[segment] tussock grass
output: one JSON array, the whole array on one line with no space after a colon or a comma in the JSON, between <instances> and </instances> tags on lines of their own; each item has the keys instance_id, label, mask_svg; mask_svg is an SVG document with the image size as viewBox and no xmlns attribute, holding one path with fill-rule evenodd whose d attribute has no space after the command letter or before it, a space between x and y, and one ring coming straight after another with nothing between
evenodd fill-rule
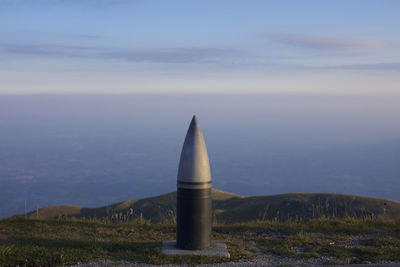
<instances>
[{"instance_id":1,"label":"tussock grass","mask_svg":"<svg viewBox=\"0 0 400 267\"><path fill-rule=\"evenodd\" d=\"M52 266L82 262L87 262L98 259L110 259L157 264L166 263L183 263L192 264L221 262L227 259L193 256L161 256L161 240L175 239L176 232L174 224L170 222L154 223L144 220L140 220L112 225L96 220L66 219L60 220L43 220L19 218L11 218L0 221L0 265L48 265ZM252 252L257 248L264 253L299 258L309 258L325 256L333 256L339 261L347 262L349 258L354 262L361 262L365 260L376 262L382 260L400 260L400 221L381 218L367 218L361 219L349 217L341 219L329 219L322 217L305 222L300 220L290 220L283 222L276 219L272 220L230 224L218 224L213 226L213 239L220 239L226 242L233 261L245 258L253 258Z\"/></svg>"}]
</instances>

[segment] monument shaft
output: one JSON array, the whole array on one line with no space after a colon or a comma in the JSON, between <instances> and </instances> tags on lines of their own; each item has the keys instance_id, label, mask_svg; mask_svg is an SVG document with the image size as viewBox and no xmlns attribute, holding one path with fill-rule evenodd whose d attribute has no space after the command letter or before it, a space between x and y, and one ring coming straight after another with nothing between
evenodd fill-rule
<instances>
[{"instance_id":1,"label":"monument shaft","mask_svg":"<svg viewBox=\"0 0 400 267\"><path fill-rule=\"evenodd\" d=\"M178 203L177 210L177 245L179 248L200 250L209 248L211 243L211 188L207 189L182 189L178 188L177 203Z\"/></svg>"},{"instance_id":2,"label":"monument shaft","mask_svg":"<svg viewBox=\"0 0 400 267\"><path fill-rule=\"evenodd\" d=\"M196 117L194 116L189 127L182 150L178 172L177 191L177 247L182 249L197 250L209 249L211 243L211 205L212 201L211 190L211 175L207 150L204 139L197 121Z\"/></svg>"}]
</instances>

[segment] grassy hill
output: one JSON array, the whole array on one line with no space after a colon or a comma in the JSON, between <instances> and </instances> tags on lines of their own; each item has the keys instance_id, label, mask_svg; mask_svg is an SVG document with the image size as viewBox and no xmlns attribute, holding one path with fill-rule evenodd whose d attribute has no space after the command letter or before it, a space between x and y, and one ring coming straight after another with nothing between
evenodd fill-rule
<instances>
[{"instance_id":1,"label":"grassy hill","mask_svg":"<svg viewBox=\"0 0 400 267\"><path fill-rule=\"evenodd\" d=\"M400 262L400 203L381 199L337 194L311 194L299 193L264 196L249 197L213 190L213 227L212 238L226 241L231 259L194 256L161 256L161 241L176 238L175 221L176 193L171 193L149 198L127 201L93 209L64 205L47 207L29 214L30 218L16 217L0 220L0 266L55 266L85 262L98 262L106 266L105 260L123 261L157 264L177 263L194 264L244 260L259 262L258 255L267 255L271 265L291 264L295 261L301 265L320 263L325 264ZM67 214L62 220L53 220L62 216Z\"/></svg>"},{"instance_id":2,"label":"grassy hill","mask_svg":"<svg viewBox=\"0 0 400 267\"><path fill-rule=\"evenodd\" d=\"M82 207L78 206L68 205L54 205L56 206L51 206L43 208L37 211L32 212L28 214L28 217L34 218L38 217L38 214L40 214L40 218L45 219L51 219L60 217L64 214L70 216L79 216L81 213Z\"/></svg>"},{"instance_id":3,"label":"grassy hill","mask_svg":"<svg viewBox=\"0 0 400 267\"><path fill-rule=\"evenodd\" d=\"M213 223L228 223L271 220L285 221L290 220L308 220L323 217L331 218L350 217L364 218L373 217L384 217L390 219L400 219L400 203L398 202L381 199L348 195L336 194L308 193L296 193L266 196L248 197L213 189ZM153 222L174 222L176 209L176 192L138 200L129 200L111 205L97 208L86 208L66 205L46 207L28 214L29 218L52 219L58 218L65 214L69 217L99 219L106 222L122 222L137 219L151 220Z\"/></svg>"},{"instance_id":4,"label":"grassy hill","mask_svg":"<svg viewBox=\"0 0 400 267\"><path fill-rule=\"evenodd\" d=\"M357 196L338 194L308 193L293 193L286 194L267 196L248 197L243 199L235 198L228 199L221 201L215 201L213 208L221 211L216 217L224 222L244 222L258 220L267 220L276 219L280 221L293 220L309 220L315 218L325 217L329 218L342 217L355 217L359 218L374 217L382 217L396 219L400 219L400 203L398 202L381 199Z\"/></svg>"},{"instance_id":5,"label":"grassy hill","mask_svg":"<svg viewBox=\"0 0 400 267\"><path fill-rule=\"evenodd\" d=\"M74 219L52 220L42 220L14 217L0 220L0 266L63 266L67 265L92 266L125 266L131 263L169 264L176 263L191 266L197 264L244 260L249 261L248 265L285 266L308 266L317 264L373 263L391 262L400 263L400 220L396 221L382 218L369 218L361 219L353 218L331 219L321 218L303 222L280 222L276 220L229 224L213 225L212 239L225 240L231 257L230 259L224 258L197 256L161 256L161 244L163 240L170 240L176 237L175 224L171 223L154 224L147 221L137 220L128 223L110 224L98 221ZM267 254L268 260L264 259Z\"/></svg>"}]
</instances>

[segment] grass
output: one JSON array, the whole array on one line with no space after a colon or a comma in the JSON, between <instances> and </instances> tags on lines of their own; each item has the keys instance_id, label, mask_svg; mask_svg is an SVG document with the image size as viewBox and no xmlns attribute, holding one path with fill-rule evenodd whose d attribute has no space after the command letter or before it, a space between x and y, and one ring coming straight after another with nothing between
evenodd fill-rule
<instances>
[{"instance_id":1,"label":"grass","mask_svg":"<svg viewBox=\"0 0 400 267\"><path fill-rule=\"evenodd\" d=\"M68 219L64 220L48 220L26 219L21 217L0 220L0 265L18 265L33 266L46 265L53 266L104 259L123 260L155 264L178 263L196 264L222 262L228 259L197 256L161 256L161 240L175 239L175 225L170 223L153 223L143 220L138 220L128 223L108 224L95 220ZM255 221L244 223L213 225L213 239L220 239L226 242L233 261L252 258L254 252L259 251L269 254L307 259L325 256L332 256L339 262L347 262L351 259L354 263L366 261L377 262L384 260L400 261L400 221L378 218L368 218L362 219L352 218L334 219L318 218L307 222L299 221Z\"/></svg>"},{"instance_id":2,"label":"grass","mask_svg":"<svg viewBox=\"0 0 400 267\"><path fill-rule=\"evenodd\" d=\"M299 193L265 196L248 197L213 189L212 193L213 199L213 222L227 222L231 223L272 220L287 221L307 221L312 219L325 217L331 219L347 217L364 218L369 217L373 218L400 219L400 202L374 198L335 194ZM27 217L43 219L56 219L65 217L88 218L93 218L111 223L132 221L141 218L155 222L162 222L168 220L172 223L176 213L176 192L138 200L129 200L115 204L97 208L85 208L65 205L46 207L29 213Z\"/></svg>"},{"instance_id":3,"label":"grass","mask_svg":"<svg viewBox=\"0 0 400 267\"><path fill-rule=\"evenodd\" d=\"M18 218L13 218L0 221L0 264L5 265L59 265L83 262L99 259L120 259L138 262L145 262L154 264L169 263L194 262L198 263L207 262L218 262L222 259L190 256L181 257L173 256L161 256L161 240L174 239L175 235L175 226L170 224L153 224L139 221L127 224L109 225L98 221L72 220L42 220Z\"/></svg>"}]
</instances>

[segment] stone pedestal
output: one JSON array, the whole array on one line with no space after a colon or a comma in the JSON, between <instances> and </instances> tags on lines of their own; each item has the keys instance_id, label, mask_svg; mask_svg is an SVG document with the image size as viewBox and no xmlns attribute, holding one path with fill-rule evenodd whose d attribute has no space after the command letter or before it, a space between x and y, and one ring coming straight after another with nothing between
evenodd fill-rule
<instances>
[{"instance_id":1,"label":"stone pedestal","mask_svg":"<svg viewBox=\"0 0 400 267\"><path fill-rule=\"evenodd\" d=\"M230 255L227 249L226 243L221 240L212 240L211 242L211 246L209 249L201 250L190 250L178 249L176 246L176 240L165 240L167 241L163 241L161 253L164 255L195 255L202 256L219 257L230 258Z\"/></svg>"}]
</instances>

